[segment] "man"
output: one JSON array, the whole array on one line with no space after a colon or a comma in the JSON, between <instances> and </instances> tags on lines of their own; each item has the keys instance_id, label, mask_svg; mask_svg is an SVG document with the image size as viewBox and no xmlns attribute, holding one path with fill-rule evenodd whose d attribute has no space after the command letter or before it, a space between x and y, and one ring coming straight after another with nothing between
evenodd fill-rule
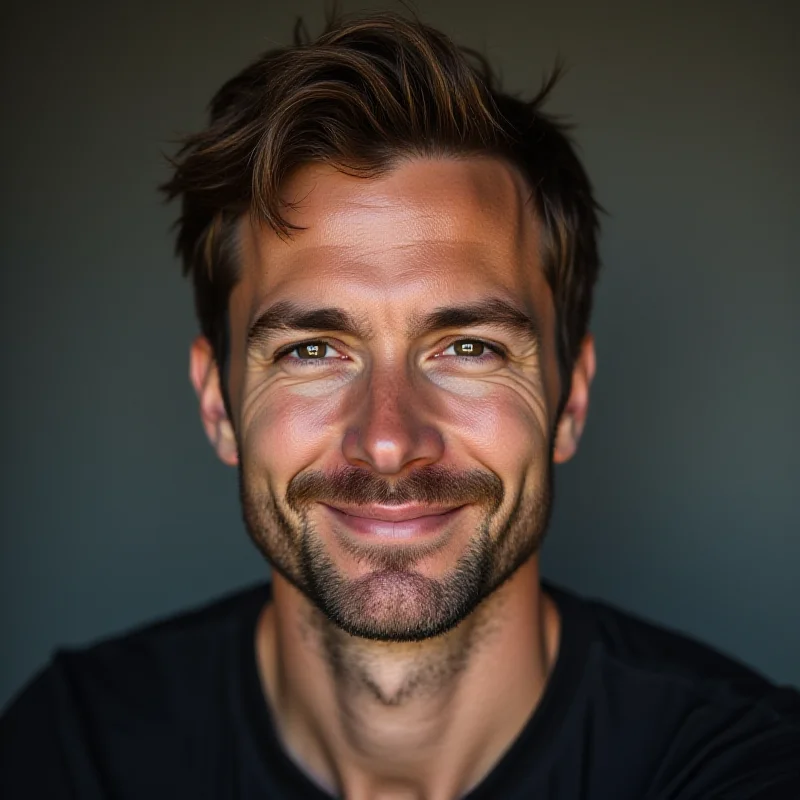
<instances>
[{"instance_id":1,"label":"man","mask_svg":"<svg viewBox=\"0 0 800 800\"><path fill-rule=\"evenodd\" d=\"M2 723L2 797L159 798L615 798L800 798L800 693L777 686L704 645L539 580L538 553L552 505L552 466L574 455L586 420L596 355L588 324L597 270L597 209L589 181L561 127L540 110L553 81L528 103L500 93L483 64L471 62L438 31L388 14L332 23L320 39L267 54L224 86L213 100L209 127L186 141L165 191L183 202L177 246L193 282L202 333L191 346L191 371L206 432L221 461L238 468L244 519L253 541L275 569L271 583L80 651L62 651L11 705Z\"/></svg>"}]
</instances>

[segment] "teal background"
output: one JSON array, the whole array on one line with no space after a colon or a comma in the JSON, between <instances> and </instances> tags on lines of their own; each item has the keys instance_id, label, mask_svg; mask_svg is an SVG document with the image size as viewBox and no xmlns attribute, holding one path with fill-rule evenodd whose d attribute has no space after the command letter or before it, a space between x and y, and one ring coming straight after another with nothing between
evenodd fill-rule
<instances>
[{"instance_id":1,"label":"teal background","mask_svg":"<svg viewBox=\"0 0 800 800\"><path fill-rule=\"evenodd\" d=\"M775 2L478 1L418 2L422 18L490 56L510 90L531 92L559 52L572 64L550 107L577 121L576 137L601 201L609 211L602 238L604 272L597 291L594 322L599 364L587 430L577 459L556 471L556 511L544 552L545 576L700 637L781 681L800 685L800 558L799 445L800 241L798 173L800 4ZM169 229L178 209L164 206L154 188L168 173L161 155L178 135L200 127L211 92L265 48L287 43L298 12L319 32L323 10L321 2L101 2L96 1L4 3L2 14L0 285L2 451L0 585L0 702L6 701L59 645L77 645L204 601L267 574L240 521L235 472L219 465L203 437L187 375L187 349L195 330L189 285L180 278Z\"/></svg>"}]
</instances>

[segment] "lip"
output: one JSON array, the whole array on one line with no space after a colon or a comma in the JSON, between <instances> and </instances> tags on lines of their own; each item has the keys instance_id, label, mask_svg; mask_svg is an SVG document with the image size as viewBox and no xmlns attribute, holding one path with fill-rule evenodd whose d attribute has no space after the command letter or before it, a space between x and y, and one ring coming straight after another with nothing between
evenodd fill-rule
<instances>
[{"instance_id":1,"label":"lip","mask_svg":"<svg viewBox=\"0 0 800 800\"><path fill-rule=\"evenodd\" d=\"M423 517L441 515L454 510L459 507L413 504L408 504L401 506L382 506L378 505L364 506L335 506L328 504L323 504L347 515L365 519L396 522L407 521Z\"/></svg>"},{"instance_id":2,"label":"lip","mask_svg":"<svg viewBox=\"0 0 800 800\"><path fill-rule=\"evenodd\" d=\"M436 533L449 523L465 506L452 507L435 513L430 512L431 506L417 506L383 507L373 506L357 508L360 515L356 515L326 504L322 504L335 519L346 526L349 530L362 535L391 539L407 539ZM390 518L359 516L367 513L384 515Z\"/></svg>"}]
</instances>

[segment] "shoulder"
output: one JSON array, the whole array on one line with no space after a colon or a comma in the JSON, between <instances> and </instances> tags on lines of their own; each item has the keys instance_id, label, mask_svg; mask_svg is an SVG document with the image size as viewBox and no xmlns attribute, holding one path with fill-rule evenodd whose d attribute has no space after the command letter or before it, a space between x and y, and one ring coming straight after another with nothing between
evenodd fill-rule
<instances>
[{"instance_id":1,"label":"shoulder","mask_svg":"<svg viewBox=\"0 0 800 800\"><path fill-rule=\"evenodd\" d=\"M260 584L216 599L202 606L142 625L123 634L107 638L85 648L58 650L42 679L49 680L52 691L69 694L80 706L83 714L115 718L164 720L168 717L177 718L186 712L187 706L198 707L197 701L207 695L208 689L228 675L243 625L252 624L269 595L268 585Z\"/></svg>"},{"instance_id":2,"label":"shoulder","mask_svg":"<svg viewBox=\"0 0 800 800\"><path fill-rule=\"evenodd\" d=\"M576 629L595 659L610 669L624 672L628 678L660 685L667 684L683 688L686 692L724 702L735 698L754 700L776 688L775 683L749 665L692 636L599 599L583 597L563 587L543 581L544 589L554 598L568 627ZM787 687L793 697L798 697L797 691Z\"/></svg>"},{"instance_id":3,"label":"shoulder","mask_svg":"<svg viewBox=\"0 0 800 800\"><path fill-rule=\"evenodd\" d=\"M232 660L237 658L243 625L250 625L269 596L269 585L261 584L223 597L203 606L150 623L83 648L59 649L51 660L14 698L0 719L0 793L4 797L22 796L19 786L25 785L25 796L31 796L31 786L48 780L47 790L42 785L39 795L56 798L82 784L81 797L105 796L104 784L135 779L137 761L148 760L148 774L160 774L166 780L177 762L198 757L197 746L202 747L201 730L219 722L220 694L229 691Z\"/></svg>"},{"instance_id":4,"label":"shoulder","mask_svg":"<svg viewBox=\"0 0 800 800\"><path fill-rule=\"evenodd\" d=\"M581 598L567 590L546 585L561 608L581 629L586 641L586 669L584 687L587 708L603 715L604 734L638 756L643 766L642 796L657 798L757 797L800 798L800 693L794 687L778 685L743 663L694 638L601 601Z\"/></svg>"}]
</instances>

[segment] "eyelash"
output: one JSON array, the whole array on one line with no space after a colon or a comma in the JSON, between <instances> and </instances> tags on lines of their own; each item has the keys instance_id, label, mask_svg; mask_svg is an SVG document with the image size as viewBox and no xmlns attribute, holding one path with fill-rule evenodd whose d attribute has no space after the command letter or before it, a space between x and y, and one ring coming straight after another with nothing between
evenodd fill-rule
<instances>
[{"instance_id":1,"label":"eyelash","mask_svg":"<svg viewBox=\"0 0 800 800\"><path fill-rule=\"evenodd\" d=\"M447 358L454 358L460 361L482 364L498 358L505 359L506 355L503 349L499 346L478 338L462 338L449 343L445 349L463 342L476 342L482 344L492 355L483 354L477 357L467 356L450 356ZM277 351L274 357L275 362L285 359L300 365L320 365L332 359L325 358L319 359L302 359L298 358L286 359L288 355L303 346L313 344L323 344L336 349L332 343L324 339L315 339L289 345Z\"/></svg>"}]
</instances>

